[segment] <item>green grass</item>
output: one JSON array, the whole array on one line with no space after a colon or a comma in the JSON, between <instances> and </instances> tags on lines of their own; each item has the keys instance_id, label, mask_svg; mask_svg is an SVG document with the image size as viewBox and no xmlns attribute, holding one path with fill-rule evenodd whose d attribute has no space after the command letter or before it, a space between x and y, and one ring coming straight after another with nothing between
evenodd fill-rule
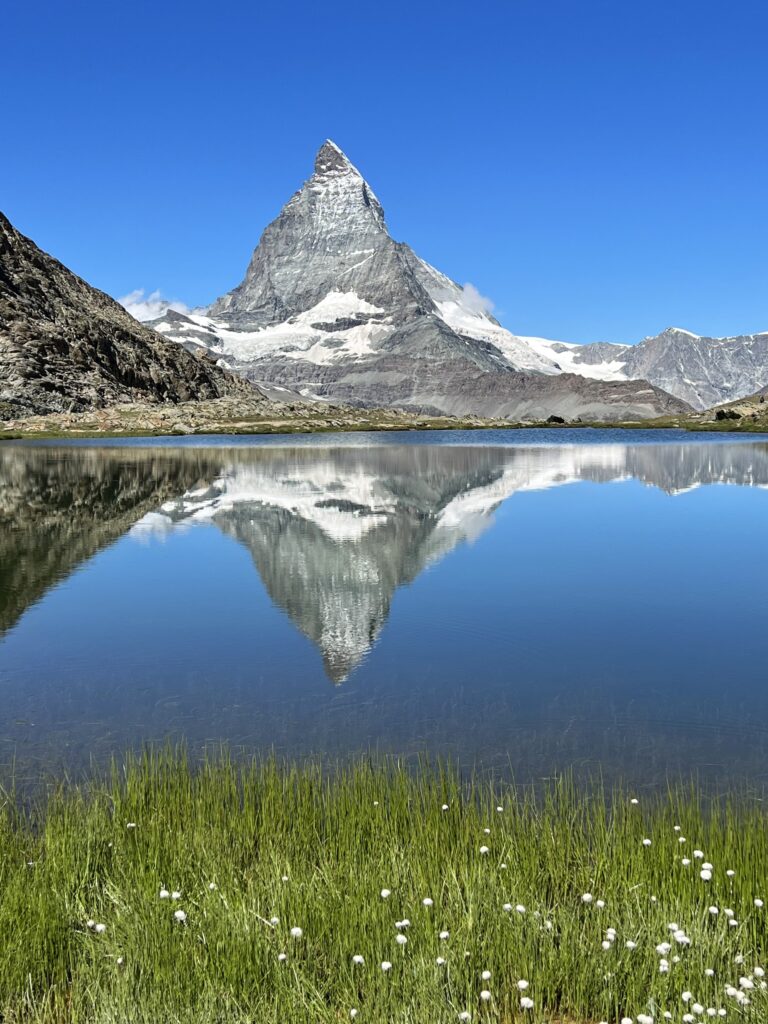
<instances>
[{"instance_id":1,"label":"green grass","mask_svg":"<svg viewBox=\"0 0 768 1024\"><path fill-rule=\"evenodd\" d=\"M752 969L766 956L766 912L753 901L768 894L768 843L765 814L758 802L705 806L693 790L642 797L636 806L624 792L582 794L565 780L536 795L478 781L462 784L451 771L427 766L418 771L361 762L328 774L318 767L289 768L272 763L233 764L224 754L192 770L182 754L163 752L126 762L105 782L57 788L40 807L19 812L10 798L0 818L0 1013L2 1021L162 1022L340 1022L357 1008L357 1022L443 1024L468 1011L473 1021L617 1021L643 1013L683 1020L685 989L706 1008L727 1008L728 1020L768 1021L768 999ZM751 974L756 986L746 1007L725 994L724 988ZM660 973L656 945L671 941L670 972ZM519 979L527 979L535 1010L520 1009ZM697 847L714 866L711 882L701 881ZM672 921L685 931L691 945L678 945L667 929ZM396 920L410 918L404 946L396 944ZM180 899L160 899L160 887L181 891ZM606 951L600 947L610 926L618 935ZM739 924L729 928L724 909L731 907ZM87 925L89 919L107 927L101 935Z\"/></svg>"}]
</instances>

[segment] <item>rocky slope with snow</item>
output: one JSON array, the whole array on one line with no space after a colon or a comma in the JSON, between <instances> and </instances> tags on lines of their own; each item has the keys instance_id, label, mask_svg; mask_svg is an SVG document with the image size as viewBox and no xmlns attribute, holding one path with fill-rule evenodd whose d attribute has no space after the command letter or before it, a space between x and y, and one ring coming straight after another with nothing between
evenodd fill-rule
<instances>
[{"instance_id":1,"label":"rocky slope with snow","mask_svg":"<svg viewBox=\"0 0 768 1024\"><path fill-rule=\"evenodd\" d=\"M643 378L701 410L752 394L768 382L768 332L724 338L702 337L680 328L668 328L659 335L648 337L636 345L601 343L577 345L534 338L526 339L542 357L556 360L564 370L607 381L613 381Z\"/></svg>"},{"instance_id":2,"label":"rocky slope with snow","mask_svg":"<svg viewBox=\"0 0 768 1024\"><path fill-rule=\"evenodd\" d=\"M249 379L297 389L301 393L372 406L394 406L425 411L542 419L551 414L600 420L649 417L686 411L686 405L648 382L620 379L595 380L583 375L564 374L556 355L504 329L486 309L473 289L456 284L389 235L381 204L364 178L335 144L327 140L317 155L314 173L265 230L241 284L203 311L189 314L170 312L151 323L155 330L193 350L204 348Z\"/></svg>"},{"instance_id":3,"label":"rocky slope with snow","mask_svg":"<svg viewBox=\"0 0 768 1024\"><path fill-rule=\"evenodd\" d=\"M131 317L122 306L81 279L15 229L0 212L0 420L22 415L83 410L133 400L174 402L254 393L248 383L219 368L206 352L195 355L166 340Z\"/></svg>"}]
</instances>

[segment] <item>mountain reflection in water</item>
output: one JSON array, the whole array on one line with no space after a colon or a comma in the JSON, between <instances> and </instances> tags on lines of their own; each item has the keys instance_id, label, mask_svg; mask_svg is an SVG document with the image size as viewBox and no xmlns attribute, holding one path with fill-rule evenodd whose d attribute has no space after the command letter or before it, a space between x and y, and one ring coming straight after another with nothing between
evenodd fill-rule
<instances>
[{"instance_id":1,"label":"mountain reflection in water","mask_svg":"<svg viewBox=\"0 0 768 1024\"><path fill-rule=\"evenodd\" d=\"M604 483L635 478L674 495L710 483L768 486L768 446L690 444L673 446L597 446L528 449L424 447L341 448L324 451L284 450L236 453L209 484L179 496L146 515L134 528L134 533L162 534L180 525L211 522L246 547L273 601L320 650L329 679L342 683L374 644L388 616L393 593L463 541L471 541L492 524L495 509L516 492L549 488L585 480Z\"/></svg>"},{"instance_id":2,"label":"mountain reflection in water","mask_svg":"<svg viewBox=\"0 0 768 1024\"><path fill-rule=\"evenodd\" d=\"M363 447L55 447L0 447L0 685L7 719L0 729L0 763L22 756L57 757L67 766L147 740L184 737L195 745L224 740L254 749L343 754L373 746L393 752L427 751L481 763L508 763L525 776L583 763L664 773L676 768L728 768L756 779L768 753L768 698L762 685L768 653L764 636L766 535L762 518L768 501L768 444L694 441L664 444L580 444L537 447L395 443Z\"/></svg>"}]
</instances>

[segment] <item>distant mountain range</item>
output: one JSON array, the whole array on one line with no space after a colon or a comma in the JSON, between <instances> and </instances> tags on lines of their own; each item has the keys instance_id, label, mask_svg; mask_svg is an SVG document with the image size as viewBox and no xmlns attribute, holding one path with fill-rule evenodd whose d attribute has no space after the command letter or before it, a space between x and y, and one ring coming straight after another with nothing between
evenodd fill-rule
<instances>
[{"instance_id":1,"label":"distant mountain range","mask_svg":"<svg viewBox=\"0 0 768 1024\"><path fill-rule=\"evenodd\" d=\"M700 410L747 396L757 391L768 379L768 332L724 338L702 337L680 328L670 327L657 336L647 338L635 345L600 343L581 345L552 342L541 339L527 339L541 355L551 354L563 369L606 380L613 379L644 378Z\"/></svg>"},{"instance_id":2,"label":"distant mountain range","mask_svg":"<svg viewBox=\"0 0 768 1024\"><path fill-rule=\"evenodd\" d=\"M128 401L172 402L237 395L254 395L254 388L223 369L205 352L192 354L136 321L120 304L82 280L15 229L0 212L0 420L30 414L77 411Z\"/></svg>"},{"instance_id":3,"label":"distant mountain range","mask_svg":"<svg viewBox=\"0 0 768 1024\"><path fill-rule=\"evenodd\" d=\"M312 176L264 231L241 284L207 308L187 315L171 311L151 323L156 330L191 348L200 346L217 354L227 365L247 377L350 403L402 406L433 411L541 419L551 414L596 419L634 418L704 408L751 393L768 383L768 333L725 339L703 338L673 327L634 346L605 343L577 345L515 335L497 323L473 288L458 285L390 236L380 202L365 179L330 139L320 148Z\"/></svg>"}]
</instances>

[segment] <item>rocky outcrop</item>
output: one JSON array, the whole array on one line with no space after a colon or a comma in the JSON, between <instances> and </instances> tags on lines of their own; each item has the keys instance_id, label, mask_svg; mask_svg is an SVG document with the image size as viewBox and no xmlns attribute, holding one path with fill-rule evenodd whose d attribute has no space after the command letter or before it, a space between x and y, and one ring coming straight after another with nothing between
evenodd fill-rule
<instances>
[{"instance_id":1,"label":"rocky outcrop","mask_svg":"<svg viewBox=\"0 0 768 1024\"><path fill-rule=\"evenodd\" d=\"M221 369L206 350L194 355L134 320L118 303L82 280L20 233L0 213L0 419L39 413L75 411L129 401L175 402L233 395L250 395L253 391L245 382Z\"/></svg>"}]
</instances>

